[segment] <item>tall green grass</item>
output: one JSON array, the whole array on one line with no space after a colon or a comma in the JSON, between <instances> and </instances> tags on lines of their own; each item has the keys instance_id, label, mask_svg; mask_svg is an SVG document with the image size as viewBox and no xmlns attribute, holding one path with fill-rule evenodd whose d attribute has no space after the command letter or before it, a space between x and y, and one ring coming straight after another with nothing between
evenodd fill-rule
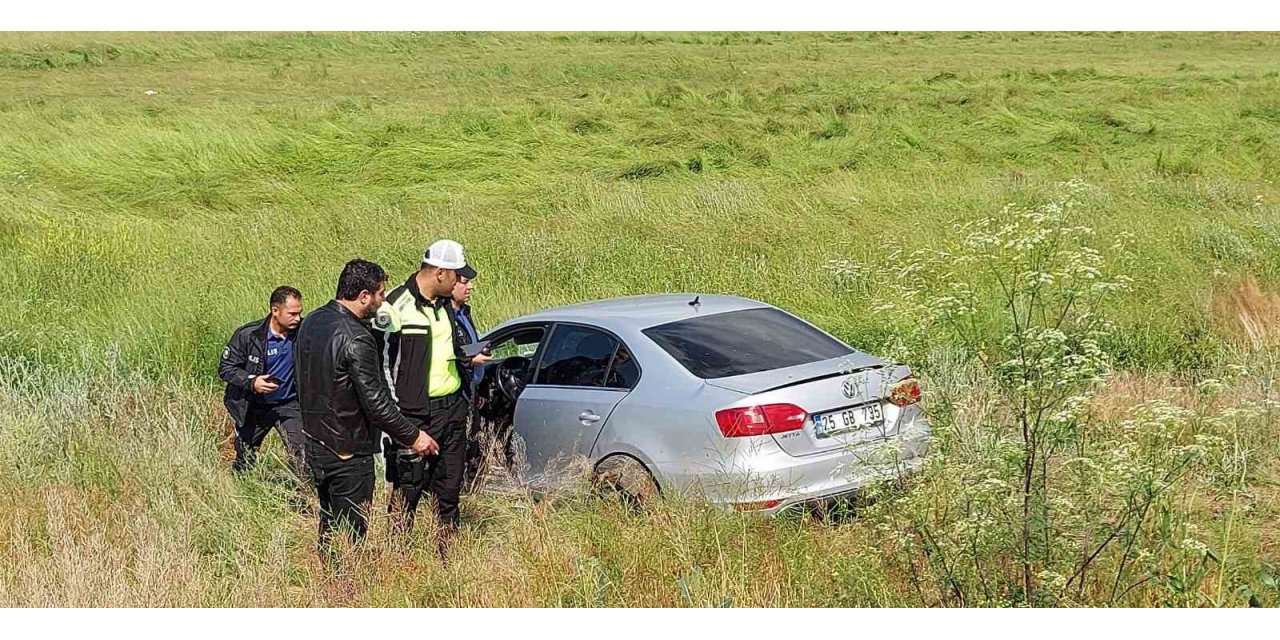
<instances>
[{"instance_id":1,"label":"tall green grass","mask_svg":"<svg viewBox=\"0 0 1280 640\"><path fill-rule=\"evenodd\" d=\"M1139 234L1139 293L1122 313L1121 354L1134 366L1196 366L1214 349L1205 309L1219 274L1251 273L1273 282L1280 271L1280 228L1269 221L1280 150L1280 70L1266 54L1273 35L879 34L150 34L11 34L0 37L0 276L9 283L0 315L0 350L71 362L79 349L117 343L132 365L212 379L209 362L234 324L263 313L265 293L278 282L298 284L314 307L328 297L339 265L356 254L381 261L402 278L427 242L445 234L464 241L483 273L477 307L484 325L549 304L630 293L691 290L745 294L792 308L872 350L891 329L864 311L867 296L837 293L820 269L828 259L875 256L889 239L926 247L948 223L1042 196L1046 186L1075 176L1102 187L1109 198L1094 221L1101 232L1134 231Z\"/></svg>"},{"instance_id":2,"label":"tall green grass","mask_svg":"<svg viewBox=\"0 0 1280 640\"><path fill-rule=\"evenodd\" d=\"M1118 328L1106 346L1143 392L1173 394L1238 357L1229 350L1238 319L1220 303L1246 277L1269 289L1279 280L1280 71L1274 34L763 33L663 34L0 34L0 487L14 498L0 512L0 537L11 550L0 567L0 601L11 604L428 604L837 605L954 604L944 579L916 573L921 549L895 546L903 514L888 507L835 528L804 520L767 523L678 500L645 515L576 493L543 504L509 497L475 497L457 564L436 565L423 541L406 551L374 547L340 575L328 574L312 557L313 524L277 463L241 483L227 476L218 446L227 436L213 365L232 328L265 312L267 294L278 283L298 286L309 309L329 299L342 263L360 255L405 278L428 242L443 235L462 241L480 272L475 304L482 326L551 305L625 294L688 291L743 294L791 309L859 347L878 352L905 332L899 320L871 310L883 289L839 265L883 263L893 242L909 249L938 247L951 224L1046 200L1056 183L1075 178L1094 186L1084 222L1103 234L1134 233L1133 292L1109 310ZM1244 604L1239 587L1275 603L1274 422L1240 447L1249 477L1234 484L1210 477L1181 497L1205 530L1236 552L1216 574L1217 592L1179 599L1153 584L1120 599L1120 604ZM939 408L940 445L960 464L986 455L979 429ZM898 505L922 515L951 496L942 473ZM968 383L944 360L915 363L956 399ZM1106 593L1088 593L1060 604L1106 604ZM1250 380L1256 394L1274 393L1275 375ZM1000 594L966 604L1016 601Z\"/></svg>"}]
</instances>

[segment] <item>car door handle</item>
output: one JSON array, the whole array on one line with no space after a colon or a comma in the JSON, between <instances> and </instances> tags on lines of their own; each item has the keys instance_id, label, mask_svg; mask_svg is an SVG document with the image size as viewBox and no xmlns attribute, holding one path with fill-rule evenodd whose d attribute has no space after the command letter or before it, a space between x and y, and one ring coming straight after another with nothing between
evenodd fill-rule
<instances>
[{"instance_id":1,"label":"car door handle","mask_svg":"<svg viewBox=\"0 0 1280 640\"><path fill-rule=\"evenodd\" d=\"M601 420L601 416L594 414L592 411L588 410L582 412L578 417L580 421L587 422L593 422Z\"/></svg>"}]
</instances>

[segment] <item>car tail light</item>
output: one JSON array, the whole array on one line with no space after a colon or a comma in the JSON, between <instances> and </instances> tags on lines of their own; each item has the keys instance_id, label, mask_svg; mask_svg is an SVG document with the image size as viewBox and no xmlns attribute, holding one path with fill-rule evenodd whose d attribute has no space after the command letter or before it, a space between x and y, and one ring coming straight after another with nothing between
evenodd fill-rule
<instances>
[{"instance_id":1,"label":"car tail light","mask_svg":"<svg viewBox=\"0 0 1280 640\"><path fill-rule=\"evenodd\" d=\"M921 397L921 391L917 380L913 378L907 378L896 384L891 388L890 397L890 401L897 406L904 407L914 404L920 401Z\"/></svg>"},{"instance_id":2,"label":"car tail light","mask_svg":"<svg viewBox=\"0 0 1280 640\"><path fill-rule=\"evenodd\" d=\"M716 412L716 420L724 437L743 437L785 432L801 429L808 415L802 408L792 404L768 404L724 409Z\"/></svg>"},{"instance_id":3,"label":"car tail light","mask_svg":"<svg viewBox=\"0 0 1280 640\"><path fill-rule=\"evenodd\" d=\"M771 509L781 504L781 499L773 499L760 502L738 503L733 506L740 511L755 511Z\"/></svg>"}]
</instances>

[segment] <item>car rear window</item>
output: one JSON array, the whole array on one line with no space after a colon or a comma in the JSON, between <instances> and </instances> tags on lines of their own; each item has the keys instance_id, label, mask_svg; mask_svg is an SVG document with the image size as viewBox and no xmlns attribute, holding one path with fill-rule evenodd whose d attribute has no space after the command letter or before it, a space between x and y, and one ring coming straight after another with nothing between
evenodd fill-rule
<instances>
[{"instance_id":1,"label":"car rear window","mask_svg":"<svg viewBox=\"0 0 1280 640\"><path fill-rule=\"evenodd\" d=\"M854 353L850 348L822 332L780 310L769 308L758 308L724 313L678 321L645 329L643 333L660 346L694 375L704 379L728 377L778 369L845 356Z\"/></svg>"}]
</instances>

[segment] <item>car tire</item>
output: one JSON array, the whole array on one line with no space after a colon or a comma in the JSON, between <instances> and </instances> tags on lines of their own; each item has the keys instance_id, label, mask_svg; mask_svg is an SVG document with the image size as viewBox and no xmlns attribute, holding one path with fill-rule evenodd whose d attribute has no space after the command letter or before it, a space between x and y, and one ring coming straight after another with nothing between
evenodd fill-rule
<instances>
[{"instance_id":1,"label":"car tire","mask_svg":"<svg viewBox=\"0 0 1280 640\"><path fill-rule=\"evenodd\" d=\"M641 462L627 455L617 454L604 459L596 467L593 480L597 489L603 493L616 493L629 503L634 505L651 503L661 496L660 489L652 475Z\"/></svg>"}]
</instances>

